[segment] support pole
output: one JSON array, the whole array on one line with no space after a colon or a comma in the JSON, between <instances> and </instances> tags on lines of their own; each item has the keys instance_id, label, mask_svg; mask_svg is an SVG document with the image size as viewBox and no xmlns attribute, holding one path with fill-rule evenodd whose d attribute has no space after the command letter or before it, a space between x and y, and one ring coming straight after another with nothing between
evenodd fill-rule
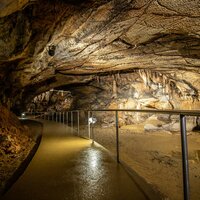
<instances>
[{"instance_id":1,"label":"support pole","mask_svg":"<svg viewBox=\"0 0 200 200\"><path fill-rule=\"evenodd\" d=\"M117 160L118 164L120 162L119 159L119 130L118 115L118 111L115 111L116 125L116 146Z\"/></svg>"},{"instance_id":2,"label":"support pole","mask_svg":"<svg viewBox=\"0 0 200 200\"><path fill-rule=\"evenodd\" d=\"M62 118L61 120L62 116L60 111L59 114L59 122L62 123Z\"/></svg>"},{"instance_id":3,"label":"support pole","mask_svg":"<svg viewBox=\"0 0 200 200\"><path fill-rule=\"evenodd\" d=\"M90 111L88 111L88 135L89 139L91 139L91 135L90 124L89 120L90 116Z\"/></svg>"},{"instance_id":4,"label":"support pole","mask_svg":"<svg viewBox=\"0 0 200 200\"><path fill-rule=\"evenodd\" d=\"M63 124L65 124L65 112L63 112Z\"/></svg>"},{"instance_id":5,"label":"support pole","mask_svg":"<svg viewBox=\"0 0 200 200\"><path fill-rule=\"evenodd\" d=\"M93 145L95 140L94 133L94 124L92 122L90 126L92 139L92 143ZM93 120L93 112L91 112L91 117Z\"/></svg>"},{"instance_id":6,"label":"support pole","mask_svg":"<svg viewBox=\"0 0 200 200\"><path fill-rule=\"evenodd\" d=\"M67 127L68 125L68 120L69 116L68 115L68 111L67 110L66 115Z\"/></svg>"},{"instance_id":7,"label":"support pole","mask_svg":"<svg viewBox=\"0 0 200 200\"><path fill-rule=\"evenodd\" d=\"M71 111L71 130L73 134L73 111Z\"/></svg>"},{"instance_id":8,"label":"support pole","mask_svg":"<svg viewBox=\"0 0 200 200\"><path fill-rule=\"evenodd\" d=\"M80 118L79 113L79 111L77 111L77 127L78 131L77 129L78 133L78 137L80 134L80 121L79 116Z\"/></svg>"},{"instance_id":9,"label":"support pole","mask_svg":"<svg viewBox=\"0 0 200 200\"><path fill-rule=\"evenodd\" d=\"M189 188L189 172L188 155L188 149L187 140L186 123L186 119L185 115L180 114L180 123L181 135L181 139L182 155L182 162L183 178L183 184L184 196L184 200L188 200L190 199Z\"/></svg>"}]
</instances>

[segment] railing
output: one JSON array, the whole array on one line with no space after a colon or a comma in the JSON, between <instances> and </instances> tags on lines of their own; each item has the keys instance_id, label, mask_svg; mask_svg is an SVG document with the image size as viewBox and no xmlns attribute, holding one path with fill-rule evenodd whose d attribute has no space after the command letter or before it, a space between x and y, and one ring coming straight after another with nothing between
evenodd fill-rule
<instances>
[{"instance_id":1,"label":"railing","mask_svg":"<svg viewBox=\"0 0 200 200\"><path fill-rule=\"evenodd\" d=\"M190 198L190 193L189 174L188 153L187 135L186 126L186 116L200 116L200 111L182 110L146 110L126 109L107 109L103 110L84 110L85 111L83 112L88 112L88 138L95 140L94 139L94 135L91 134L91 130L94 122L92 121L94 116L94 112L115 112L115 117L116 139L116 154L118 164L120 162L119 145L119 112L128 112L147 113L166 114L175 115L179 115L180 121L181 144L182 156L182 166L183 182L183 186L184 200L189 200ZM83 110L77 110L75 111L60 112L44 113L32 113L32 116L34 116L34 118L40 118L57 122L63 123L73 128L75 123L73 122L76 121L77 127L77 132L79 137L80 133L80 112L83 111ZM75 121L74 119L74 113L78 114L77 115L76 119ZM27 115L31 113L26 113Z\"/></svg>"},{"instance_id":2,"label":"railing","mask_svg":"<svg viewBox=\"0 0 200 200\"><path fill-rule=\"evenodd\" d=\"M190 198L190 191L189 176L189 172L188 153L187 134L186 127L186 116L200 116L200 111L182 110L146 110L126 109L106 109L104 110L89 110L88 113L88 118L92 116L94 112L115 112L115 116L116 136L116 148L117 162L120 162L119 147L119 119L118 112L131 112L148 113L167 114L179 115L180 119L180 127L181 139L182 159L182 166L183 180L183 184L184 200L189 200ZM89 134L90 132L90 124L89 126Z\"/></svg>"},{"instance_id":3,"label":"railing","mask_svg":"<svg viewBox=\"0 0 200 200\"><path fill-rule=\"evenodd\" d=\"M79 127L80 123L79 122L79 111L77 110L72 110L74 111L56 112L26 112L22 113L21 119L27 119L25 118L32 119L40 119L57 122L57 123L61 123L63 124L71 127L71 130L75 131L79 137L80 128ZM77 120L74 120L75 119Z\"/></svg>"}]
</instances>

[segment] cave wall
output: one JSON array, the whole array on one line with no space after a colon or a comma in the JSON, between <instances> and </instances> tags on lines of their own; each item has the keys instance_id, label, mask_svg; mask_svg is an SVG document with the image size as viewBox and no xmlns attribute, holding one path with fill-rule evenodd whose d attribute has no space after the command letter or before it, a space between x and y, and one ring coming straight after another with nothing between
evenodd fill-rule
<instances>
[{"instance_id":1,"label":"cave wall","mask_svg":"<svg viewBox=\"0 0 200 200\"><path fill-rule=\"evenodd\" d=\"M31 102L26 105L26 110L29 112L54 112L65 111L69 110L73 108L73 98L70 91L56 90L52 90L48 91L36 96Z\"/></svg>"},{"instance_id":2,"label":"cave wall","mask_svg":"<svg viewBox=\"0 0 200 200\"><path fill-rule=\"evenodd\" d=\"M0 107L0 136L1 148L7 144L6 148L0 150L1 155L5 155L7 150L13 157L13 152L17 152L26 147L28 138L19 139L18 136L26 131L20 124L18 120L9 110L19 114L27 109L29 111L64 111L68 109L113 109L117 108L128 109L184 109L199 110L200 72L200 0L178 0L83 0L47 0L43 1L33 0L1 0L0 5L0 104L6 107ZM145 130L158 130L164 127L168 131L177 130L179 126L178 119L171 116L159 116L130 113L120 113L120 126L136 123L141 124ZM98 121L105 126L114 126L114 117L107 113L98 116ZM68 93L64 94L51 91L51 89L61 87ZM191 118L187 126L190 130L195 126L196 120ZM17 141L17 145L13 145Z\"/></svg>"},{"instance_id":3,"label":"cave wall","mask_svg":"<svg viewBox=\"0 0 200 200\"><path fill-rule=\"evenodd\" d=\"M21 124L17 117L6 108L7 107L0 106L0 196L2 193L6 188L6 184L8 180L12 177L15 170L17 170L21 163L27 156L29 152L33 147L35 144L35 142L29 131L28 127Z\"/></svg>"},{"instance_id":4,"label":"cave wall","mask_svg":"<svg viewBox=\"0 0 200 200\"><path fill-rule=\"evenodd\" d=\"M95 79L85 85L75 85L71 88L64 88L68 91L48 91L34 98L32 102L28 106L28 111L66 111L72 109L84 110L91 109L157 109L174 110L172 109L181 110L196 110L200 108L199 91L184 79L180 80L177 80L177 75L173 73L163 73L151 70L137 70L127 73L116 73L96 76ZM166 130L175 131L179 131L179 118L175 116L163 115L144 114L138 113L124 112L119 115L120 126L134 124L141 124L142 122L146 130L159 130L164 124ZM115 119L112 113L103 112L105 113L94 113L98 118L98 123L104 126L115 126ZM188 130L192 130L197 125L195 117L188 117ZM85 115L81 115L81 119L84 123L86 117Z\"/></svg>"},{"instance_id":5,"label":"cave wall","mask_svg":"<svg viewBox=\"0 0 200 200\"><path fill-rule=\"evenodd\" d=\"M0 157L5 155L6 154L13 154L18 153L24 149L28 144L29 146L28 141L31 140L29 133L29 129L21 124L17 117L6 108L2 106L0 106L0 114L1 112L0 119L0 152L1 156Z\"/></svg>"},{"instance_id":6,"label":"cave wall","mask_svg":"<svg viewBox=\"0 0 200 200\"><path fill-rule=\"evenodd\" d=\"M114 109L158 109L195 110L199 108L200 104L200 99L198 87L199 85L198 76L189 82L188 83L187 78L191 73L185 73L181 80L176 77L182 75L169 72L162 73L155 70L135 70L127 72L110 73L103 75L98 75L93 77L89 82L81 84L77 82L72 85L65 85L62 90L56 90L52 89L35 96L32 100L32 103L38 105L32 106L32 110L48 110L51 105L58 103L58 104L67 99L70 101L69 105L62 108L65 110L70 109L72 105L77 109L101 109L105 108ZM61 110L62 106L58 109L52 108L54 110ZM31 107L30 102L27 107ZM69 100L73 98L73 102Z\"/></svg>"},{"instance_id":7,"label":"cave wall","mask_svg":"<svg viewBox=\"0 0 200 200\"><path fill-rule=\"evenodd\" d=\"M98 1L90 0L79 1L63 0L58 0L54 1L50 0L43 1L11 0L8 1L2 0L0 9L0 102L9 108L22 107L24 101L27 101L31 98L54 87L70 83L73 75L95 75L98 73L134 69L151 69L159 71L163 73L170 71L177 74L177 79L181 80L185 79L192 85L199 90L199 66L200 44L199 29L200 23L199 19L200 13L199 1L195 1L157 0L153 1L147 0L102 0ZM78 82L82 82L83 78L74 78Z\"/></svg>"},{"instance_id":8,"label":"cave wall","mask_svg":"<svg viewBox=\"0 0 200 200\"><path fill-rule=\"evenodd\" d=\"M81 87L76 89L73 93L75 96L77 109L134 109L166 109L170 110L174 109L179 110L195 110L200 108L199 96L198 91L184 80L180 81L176 81L176 74L167 73L163 74L159 72L146 70L138 70L134 72L122 74L115 74L107 76L100 76L88 86L83 88ZM127 112L120 113L119 118L120 125L138 124L143 123L148 124L145 129L158 130L160 126L165 124L166 130L172 130L176 131L179 130L179 118L174 116L163 115L143 114ZM116 123L112 113L110 114L105 111L102 115L97 112L95 114L103 125L112 126ZM196 125L196 120L192 117L188 118L188 130L192 130Z\"/></svg>"},{"instance_id":9,"label":"cave wall","mask_svg":"<svg viewBox=\"0 0 200 200\"><path fill-rule=\"evenodd\" d=\"M67 86L66 91L70 91L73 96L73 108L126 108L179 109L199 109L200 73L199 69L200 63L200 6L199 1L153 0L102 0L98 1L90 0L79 1L63 0L30 1L24 0L11 0L7 1L2 0L0 8L0 103L18 114L25 110L27 105L35 97L52 89ZM30 110L36 107L37 110L62 110L66 106L60 102L66 101L57 95L58 105L43 99L31 103ZM75 85L84 84L79 88Z\"/></svg>"},{"instance_id":10,"label":"cave wall","mask_svg":"<svg viewBox=\"0 0 200 200\"><path fill-rule=\"evenodd\" d=\"M200 105L199 100L199 91L184 79L180 81L176 79L176 74L167 73L163 73L155 71L145 70L138 70L129 73L119 74L121 73L106 75L108 76L100 76L96 77L96 80L92 82L87 86L74 89L73 93L77 101L76 107L79 109L104 109L102 108L117 109L176 109L180 110L181 109L185 110L190 109L198 109Z\"/></svg>"}]
</instances>

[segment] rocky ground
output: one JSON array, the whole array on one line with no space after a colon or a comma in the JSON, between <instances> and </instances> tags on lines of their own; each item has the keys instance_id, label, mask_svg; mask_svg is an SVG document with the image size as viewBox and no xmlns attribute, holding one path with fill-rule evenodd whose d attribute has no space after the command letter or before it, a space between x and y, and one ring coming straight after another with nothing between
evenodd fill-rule
<instances>
[{"instance_id":1,"label":"rocky ground","mask_svg":"<svg viewBox=\"0 0 200 200\"><path fill-rule=\"evenodd\" d=\"M35 143L30 134L29 130L27 126L22 126L21 124L15 115L9 112L6 108L2 107L0 107L1 114L0 117L0 193L2 193L5 188L5 187L9 180L20 165L28 155L33 147L34 147Z\"/></svg>"},{"instance_id":2,"label":"rocky ground","mask_svg":"<svg viewBox=\"0 0 200 200\"><path fill-rule=\"evenodd\" d=\"M180 135L179 132L175 132L171 133L164 131L145 131L145 132L135 128L134 125L130 126L124 126L120 128L120 159L124 161L141 176L149 183L152 184L153 188L162 193L166 197L165 199L179 200L183 199L182 192L182 176L181 153ZM188 135L189 155L190 181L191 191L191 199L195 200L200 198L200 193L199 189L200 185L200 134L197 132L192 132ZM115 142L115 128L110 127L106 128L98 127L94 127L94 137L97 142L101 144L109 150L114 154L116 153ZM87 128L83 133L87 134Z\"/></svg>"}]
</instances>

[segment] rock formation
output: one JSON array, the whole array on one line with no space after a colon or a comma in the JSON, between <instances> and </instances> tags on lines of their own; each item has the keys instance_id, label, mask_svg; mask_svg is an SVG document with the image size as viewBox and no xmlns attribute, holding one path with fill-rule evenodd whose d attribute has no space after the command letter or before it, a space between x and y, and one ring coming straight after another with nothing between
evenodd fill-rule
<instances>
[{"instance_id":1,"label":"rock formation","mask_svg":"<svg viewBox=\"0 0 200 200\"><path fill-rule=\"evenodd\" d=\"M28 127L21 124L16 116L8 111L5 107L0 106L0 114L1 112L0 119L0 195L3 193L6 188L7 181L11 178L15 170L19 167L21 163L26 157L35 144L35 142L31 136Z\"/></svg>"},{"instance_id":2,"label":"rock formation","mask_svg":"<svg viewBox=\"0 0 200 200\"><path fill-rule=\"evenodd\" d=\"M48 0L40 2L36 0L32 1L23 0L19 1L15 0L2 1L0 9L0 66L1 102L14 110L18 107L23 107L24 102L29 102L35 96L52 88L68 85L73 88L74 84L87 83L95 78L97 74L109 73L115 71L124 71L128 72L136 69L140 71L140 75L147 84L156 83L159 78L159 74L164 74L161 81L166 85L165 90L177 90L181 95L191 99L198 98L200 86L199 75L199 71L200 39L199 35L200 19L200 5L198 0L192 1L185 0L179 1L172 0L168 1L164 0L112 0L114 1L106 0L96 1L90 0L80 1L60 0L54 1Z\"/></svg>"},{"instance_id":3,"label":"rock formation","mask_svg":"<svg viewBox=\"0 0 200 200\"><path fill-rule=\"evenodd\" d=\"M31 144L30 138L24 134L26 130L20 125L18 120L9 110L18 115L27 109L31 111L63 111L70 108L79 109L95 108L152 109L182 109L199 110L200 75L200 0L81 0L0 0L0 7L0 144L0 153L4 160L11 159ZM163 129L167 131L175 131L180 127L175 117L158 116L125 112L119 115L119 125L143 124L143 131L150 131ZM112 114L104 114L100 118L101 126L111 126L115 123ZM190 130L195 128L199 131L200 124L199 119L189 119L187 126ZM156 160L159 156L155 154Z\"/></svg>"}]
</instances>

